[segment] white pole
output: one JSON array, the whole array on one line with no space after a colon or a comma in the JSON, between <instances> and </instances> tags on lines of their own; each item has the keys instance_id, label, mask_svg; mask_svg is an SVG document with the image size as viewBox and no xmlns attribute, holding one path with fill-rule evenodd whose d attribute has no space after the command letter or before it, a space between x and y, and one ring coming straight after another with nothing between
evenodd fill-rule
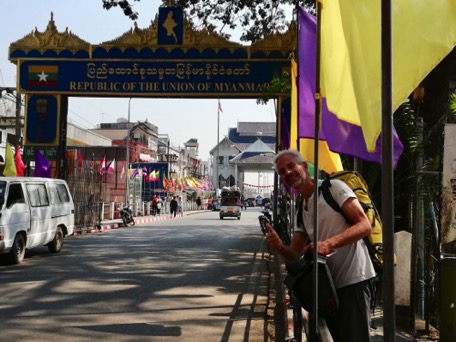
<instances>
[{"instance_id":1,"label":"white pole","mask_svg":"<svg viewBox=\"0 0 456 342\"><path fill-rule=\"evenodd\" d=\"M126 175L126 191L125 204L129 203L129 177L128 172L130 169L129 165L130 153L129 154L130 146L130 125L129 127L130 119L130 110L131 100L132 98L130 96L128 103L128 118L127 129L126 150L126 166L127 170Z\"/></svg>"},{"instance_id":2,"label":"white pole","mask_svg":"<svg viewBox=\"0 0 456 342\"><path fill-rule=\"evenodd\" d=\"M216 157L214 162L215 164L215 184L217 190L219 187L219 176L218 172L219 152L219 139L220 119L220 100L218 100L217 107L217 138Z\"/></svg>"}]
</instances>

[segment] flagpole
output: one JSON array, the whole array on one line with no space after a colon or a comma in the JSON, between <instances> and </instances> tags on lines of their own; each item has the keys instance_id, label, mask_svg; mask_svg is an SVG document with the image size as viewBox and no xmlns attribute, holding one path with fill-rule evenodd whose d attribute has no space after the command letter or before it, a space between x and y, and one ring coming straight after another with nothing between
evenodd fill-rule
<instances>
[{"instance_id":1,"label":"flagpole","mask_svg":"<svg viewBox=\"0 0 456 342\"><path fill-rule=\"evenodd\" d=\"M310 329L311 337L310 341L315 342L319 341L320 332L318 325L319 310L318 305L318 267L316 267L318 258L318 233L319 229L318 224L318 196L319 156L319 135L321 116L321 91L320 76L321 36L322 3L318 0L317 3L317 30L316 63L315 103L314 132L314 194L313 199L314 203L313 208L313 224L314 228L313 235L314 246L313 255L314 264L313 271L313 304L314 312L311 316L311 325Z\"/></svg>"},{"instance_id":2,"label":"flagpole","mask_svg":"<svg viewBox=\"0 0 456 342\"><path fill-rule=\"evenodd\" d=\"M131 100L131 96L128 101L128 118L127 129L126 150L126 167L128 171L129 169L129 161L130 155L129 151L130 147L130 110ZM126 188L125 203L127 204L129 201L129 179L128 172L127 170L126 179Z\"/></svg>"},{"instance_id":3,"label":"flagpole","mask_svg":"<svg viewBox=\"0 0 456 342\"><path fill-rule=\"evenodd\" d=\"M217 109L217 138L216 153L216 157L214 161L215 167L215 179L216 189L216 193L217 195L217 190L219 187L218 163L219 157L219 138L220 118L220 101L218 98Z\"/></svg>"},{"instance_id":4,"label":"flagpole","mask_svg":"<svg viewBox=\"0 0 456 342\"><path fill-rule=\"evenodd\" d=\"M383 233L383 260L384 264L382 291L383 303L383 311L389 314L384 316L384 341L389 341L394 342L396 334L395 331L395 300L394 295L395 291L394 276L394 219L393 160L392 107L393 109L392 83L392 15L391 0L382 0L381 5L381 76L382 84L381 88L382 100L382 195L382 217L384 230Z\"/></svg>"}]
</instances>

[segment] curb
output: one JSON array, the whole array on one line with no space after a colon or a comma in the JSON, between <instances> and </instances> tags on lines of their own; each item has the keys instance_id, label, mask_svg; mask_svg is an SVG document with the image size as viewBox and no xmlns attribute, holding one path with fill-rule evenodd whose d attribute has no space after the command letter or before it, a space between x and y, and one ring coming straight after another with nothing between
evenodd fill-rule
<instances>
[{"instance_id":1,"label":"curb","mask_svg":"<svg viewBox=\"0 0 456 342\"><path fill-rule=\"evenodd\" d=\"M77 236L96 233L113 229L122 228L126 228L120 219L116 220L102 222L100 226L96 226L79 228L74 230L74 235ZM160 216L134 217L135 224L140 224L171 219L171 217L168 213ZM205 210L195 211L184 212L182 216L176 216L176 218L180 218L185 216L207 212L209 212Z\"/></svg>"},{"instance_id":2,"label":"curb","mask_svg":"<svg viewBox=\"0 0 456 342\"><path fill-rule=\"evenodd\" d=\"M119 219L119 222L107 223L103 223L97 228L96 226L92 227L88 227L82 228L75 230L75 235L82 235L96 233L113 229L121 228L125 227L121 221ZM160 217L140 218L135 217L135 224L139 224L169 219L164 216Z\"/></svg>"}]
</instances>

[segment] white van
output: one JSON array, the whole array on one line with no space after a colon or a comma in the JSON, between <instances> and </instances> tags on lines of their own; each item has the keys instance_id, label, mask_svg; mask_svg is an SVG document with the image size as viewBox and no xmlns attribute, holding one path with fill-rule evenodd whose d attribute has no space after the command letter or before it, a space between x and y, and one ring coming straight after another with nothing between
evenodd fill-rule
<instances>
[{"instance_id":1,"label":"white van","mask_svg":"<svg viewBox=\"0 0 456 342\"><path fill-rule=\"evenodd\" d=\"M38 246L46 245L52 253L58 253L62 249L64 237L72 235L74 231L74 204L66 182L60 179L25 177L0 177L0 254L8 253L8 259L13 263L18 264L22 262L25 254L25 250Z\"/></svg>"}]
</instances>

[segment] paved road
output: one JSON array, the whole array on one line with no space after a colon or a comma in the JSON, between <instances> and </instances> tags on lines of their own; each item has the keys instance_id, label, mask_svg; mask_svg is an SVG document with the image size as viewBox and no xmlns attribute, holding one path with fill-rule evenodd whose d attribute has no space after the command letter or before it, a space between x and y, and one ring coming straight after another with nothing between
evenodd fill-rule
<instances>
[{"instance_id":1,"label":"paved road","mask_svg":"<svg viewBox=\"0 0 456 342\"><path fill-rule=\"evenodd\" d=\"M269 254L257 223L258 210L249 210L242 213L242 220L230 219L219 220L218 213L208 212L177 219L162 221L68 238L60 255L50 255L45 247L28 251L24 264L12 266L0 263L0 328L2 341L209 341L271 341L274 334L268 311L269 273Z\"/></svg>"}]
</instances>

